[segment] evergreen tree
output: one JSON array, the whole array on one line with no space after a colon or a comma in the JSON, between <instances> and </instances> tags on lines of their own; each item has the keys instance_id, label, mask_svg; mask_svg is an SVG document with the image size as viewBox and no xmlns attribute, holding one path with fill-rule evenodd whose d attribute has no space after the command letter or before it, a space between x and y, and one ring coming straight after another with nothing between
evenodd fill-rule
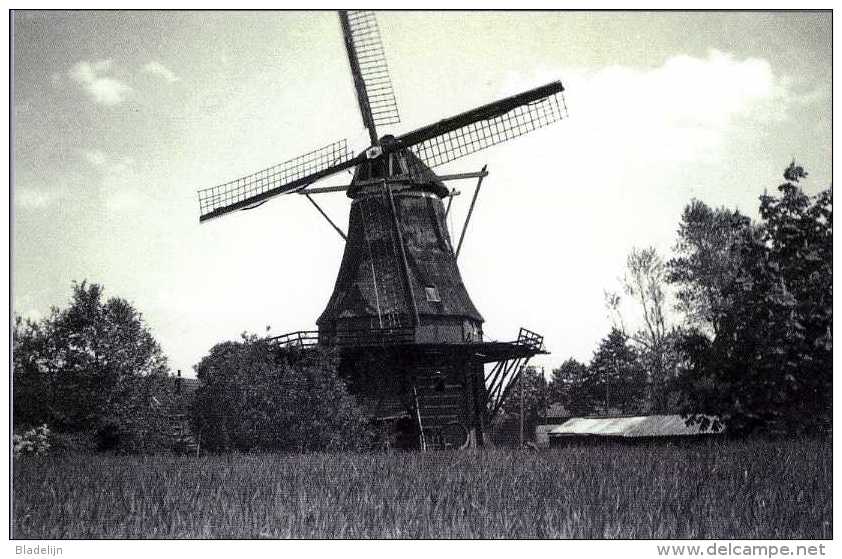
<instances>
[{"instance_id":1,"label":"evergreen tree","mask_svg":"<svg viewBox=\"0 0 842 559\"><path fill-rule=\"evenodd\" d=\"M532 366L527 366L510 385L507 392L507 399L498 414L495 418L491 436L493 441L498 444L515 445L519 440L521 409L523 412L525 441L534 439L535 427L539 422L549 404L549 398L548 385L541 370Z\"/></svg>"},{"instance_id":2,"label":"evergreen tree","mask_svg":"<svg viewBox=\"0 0 842 559\"><path fill-rule=\"evenodd\" d=\"M579 415L591 413L595 406L593 401L583 399L585 395L577 393L577 389L589 378L589 371L586 365L570 357L558 368L553 370L548 387L548 394L549 404L561 404L572 413Z\"/></svg>"},{"instance_id":3,"label":"evergreen tree","mask_svg":"<svg viewBox=\"0 0 842 559\"><path fill-rule=\"evenodd\" d=\"M647 391L647 376L639 361L638 352L628 343L630 338L614 327L600 343L588 367L589 376L579 389L578 393L583 401L592 402L596 411L603 414L620 413L635 413L643 410Z\"/></svg>"}]
</instances>

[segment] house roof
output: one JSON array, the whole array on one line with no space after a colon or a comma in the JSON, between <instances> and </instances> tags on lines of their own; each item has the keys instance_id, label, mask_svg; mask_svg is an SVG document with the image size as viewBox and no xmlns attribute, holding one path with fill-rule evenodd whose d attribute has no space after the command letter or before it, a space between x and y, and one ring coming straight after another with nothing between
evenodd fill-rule
<instances>
[{"instance_id":1,"label":"house roof","mask_svg":"<svg viewBox=\"0 0 842 559\"><path fill-rule=\"evenodd\" d=\"M570 412L562 403L553 403L544 410L543 411L543 417L551 417L555 418L568 417L572 414Z\"/></svg>"},{"instance_id":2,"label":"house roof","mask_svg":"<svg viewBox=\"0 0 842 559\"><path fill-rule=\"evenodd\" d=\"M572 418L559 425L555 426L547 432L551 436L565 436L588 435L624 437L642 437L681 436L707 434L716 433L710 430L703 431L698 424L688 425L681 415L653 415L651 416L621 417L604 417L590 418L586 417ZM707 416L712 421L719 419L713 416Z\"/></svg>"},{"instance_id":3,"label":"house roof","mask_svg":"<svg viewBox=\"0 0 842 559\"><path fill-rule=\"evenodd\" d=\"M176 382L180 381L181 387L181 395L192 395L197 389L200 383L199 379L194 377L175 377Z\"/></svg>"}]
</instances>

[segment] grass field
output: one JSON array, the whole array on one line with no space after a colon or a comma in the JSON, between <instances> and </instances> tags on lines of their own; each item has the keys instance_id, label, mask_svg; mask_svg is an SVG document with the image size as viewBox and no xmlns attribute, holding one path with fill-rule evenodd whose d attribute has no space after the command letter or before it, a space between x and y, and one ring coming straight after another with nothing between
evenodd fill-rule
<instances>
[{"instance_id":1,"label":"grass field","mask_svg":"<svg viewBox=\"0 0 842 559\"><path fill-rule=\"evenodd\" d=\"M13 537L22 538L492 538L828 538L832 536L832 459L829 439L791 441L710 442L688 447L614 445L548 450L534 453L498 450L357 455L242 455L175 457L66 456L15 460Z\"/></svg>"}]
</instances>

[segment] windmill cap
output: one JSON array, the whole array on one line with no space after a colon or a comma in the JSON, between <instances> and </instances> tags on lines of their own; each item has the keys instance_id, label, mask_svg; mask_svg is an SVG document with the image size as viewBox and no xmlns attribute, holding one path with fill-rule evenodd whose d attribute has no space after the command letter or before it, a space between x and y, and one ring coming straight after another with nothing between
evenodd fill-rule
<instances>
[{"instance_id":1,"label":"windmill cap","mask_svg":"<svg viewBox=\"0 0 842 559\"><path fill-rule=\"evenodd\" d=\"M366 160L358 165L355 170L351 188L347 192L348 197L353 198L367 186L373 182L379 183L382 179L393 179L411 186L415 189L431 192L442 198L448 196L449 190L441 179L418 157L410 149L398 147L395 137L391 135L385 135L378 142L383 152ZM374 150L370 148L372 155Z\"/></svg>"}]
</instances>

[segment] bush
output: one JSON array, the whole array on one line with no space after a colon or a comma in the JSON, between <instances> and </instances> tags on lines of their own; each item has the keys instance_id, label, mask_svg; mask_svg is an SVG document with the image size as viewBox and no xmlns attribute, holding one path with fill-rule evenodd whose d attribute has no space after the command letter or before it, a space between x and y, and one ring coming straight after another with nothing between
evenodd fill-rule
<instances>
[{"instance_id":1,"label":"bush","mask_svg":"<svg viewBox=\"0 0 842 559\"><path fill-rule=\"evenodd\" d=\"M137 454L150 453L166 449L166 444L158 444L145 438L142 430L113 421L106 421L96 432L94 438L97 450L113 452L120 454Z\"/></svg>"},{"instance_id":2,"label":"bush","mask_svg":"<svg viewBox=\"0 0 842 559\"><path fill-rule=\"evenodd\" d=\"M298 350L281 349L265 339L243 334L242 342L226 342L216 345L195 368L201 382L191 407L191 417L195 432L199 434L202 448L213 451L238 450L306 451L325 450L350 450L368 448L372 443L373 436L369 431L366 417L337 374L337 358L333 353L321 348Z\"/></svg>"},{"instance_id":3,"label":"bush","mask_svg":"<svg viewBox=\"0 0 842 559\"><path fill-rule=\"evenodd\" d=\"M64 433L55 431L51 433L50 439L51 447L50 452L53 454L88 454L93 453L97 450L96 433L91 431L82 431L71 433Z\"/></svg>"},{"instance_id":4,"label":"bush","mask_svg":"<svg viewBox=\"0 0 842 559\"><path fill-rule=\"evenodd\" d=\"M115 452L119 454L153 454L171 450L166 426L158 427L145 422L125 423L110 420L104 422L96 431L93 438L95 443L96 450Z\"/></svg>"},{"instance_id":5,"label":"bush","mask_svg":"<svg viewBox=\"0 0 842 559\"><path fill-rule=\"evenodd\" d=\"M112 451L122 454L147 454L171 450L171 441L168 435L171 427L169 423L168 411L172 409L174 400L173 385L168 377L151 376L127 381L133 386L126 386L127 390L138 396L113 408L111 412L99 421L95 433L96 448L102 451Z\"/></svg>"},{"instance_id":6,"label":"bush","mask_svg":"<svg viewBox=\"0 0 842 559\"><path fill-rule=\"evenodd\" d=\"M47 425L43 424L40 426L29 430L21 434L14 434L13 439L13 453L16 458L22 455L42 455L47 454L51 446L49 441L51 433Z\"/></svg>"}]
</instances>

